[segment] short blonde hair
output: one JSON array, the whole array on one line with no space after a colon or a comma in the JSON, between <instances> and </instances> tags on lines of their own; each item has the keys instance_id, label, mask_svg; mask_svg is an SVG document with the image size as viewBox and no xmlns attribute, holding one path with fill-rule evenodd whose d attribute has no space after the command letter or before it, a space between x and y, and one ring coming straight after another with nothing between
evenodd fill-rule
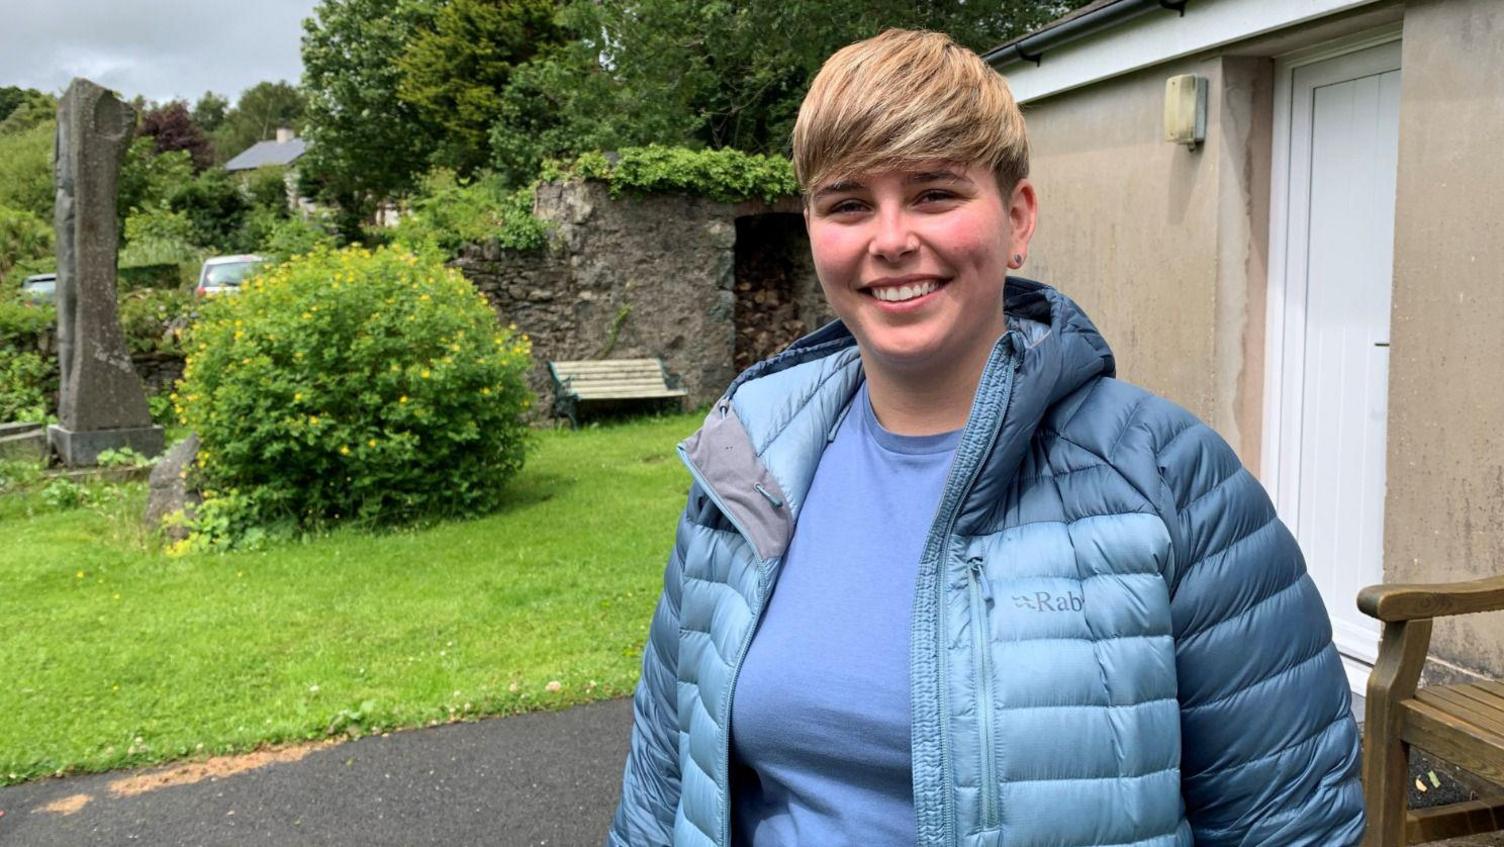
<instances>
[{"instance_id":1,"label":"short blonde hair","mask_svg":"<svg viewBox=\"0 0 1504 847\"><path fill-rule=\"evenodd\" d=\"M793 133L792 145L794 173L806 197L821 183L875 170L892 170L938 160L989 166L1006 195L1028 172L1028 142L1023 118L1005 80L975 53L938 32L890 29L872 38L846 46L826 60L801 105Z\"/></svg>"}]
</instances>

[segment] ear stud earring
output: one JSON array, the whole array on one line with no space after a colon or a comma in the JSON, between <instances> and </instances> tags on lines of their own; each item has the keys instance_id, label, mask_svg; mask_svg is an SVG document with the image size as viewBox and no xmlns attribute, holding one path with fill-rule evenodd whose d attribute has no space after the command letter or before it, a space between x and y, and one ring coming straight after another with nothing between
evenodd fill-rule
<instances>
[{"instance_id":1,"label":"ear stud earring","mask_svg":"<svg viewBox=\"0 0 1504 847\"><path fill-rule=\"evenodd\" d=\"M1017 268L1021 267L1024 258L1022 254L1014 254L1012 258L1012 267Z\"/></svg>"}]
</instances>

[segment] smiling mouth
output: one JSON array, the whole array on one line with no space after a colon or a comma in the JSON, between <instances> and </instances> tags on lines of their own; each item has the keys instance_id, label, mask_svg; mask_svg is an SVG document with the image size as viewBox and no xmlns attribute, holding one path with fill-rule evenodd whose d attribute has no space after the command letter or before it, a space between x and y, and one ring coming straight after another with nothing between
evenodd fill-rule
<instances>
[{"instance_id":1,"label":"smiling mouth","mask_svg":"<svg viewBox=\"0 0 1504 847\"><path fill-rule=\"evenodd\" d=\"M940 280L930 279L917 281L901 285L876 286L863 289L864 293L881 301L891 303L901 303L921 298L938 290L948 283L948 280Z\"/></svg>"}]
</instances>

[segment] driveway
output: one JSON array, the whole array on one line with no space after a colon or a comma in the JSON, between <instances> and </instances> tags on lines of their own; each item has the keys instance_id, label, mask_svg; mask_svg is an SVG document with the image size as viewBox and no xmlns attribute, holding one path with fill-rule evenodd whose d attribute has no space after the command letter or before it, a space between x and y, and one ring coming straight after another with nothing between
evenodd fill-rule
<instances>
[{"instance_id":1,"label":"driveway","mask_svg":"<svg viewBox=\"0 0 1504 847\"><path fill-rule=\"evenodd\" d=\"M0 789L0 845L38 847L89 845L430 845L601 845L617 801L632 719L631 701L625 698L551 713L537 713L393 733L341 744L326 744L201 764L49 780Z\"/></svg>"}]
</instances>

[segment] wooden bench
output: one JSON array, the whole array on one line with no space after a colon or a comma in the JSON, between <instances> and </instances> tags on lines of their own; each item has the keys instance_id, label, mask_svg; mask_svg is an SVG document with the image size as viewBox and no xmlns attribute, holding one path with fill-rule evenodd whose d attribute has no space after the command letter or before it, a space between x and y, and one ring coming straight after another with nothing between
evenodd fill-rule
<instances>
[{"instance_id":1,"label":"wooden bench","mask_svg":"<svg viewBox=\"0 0 1504 847\"><path fill-rule=\"evenodd\" d=\"M1370 586L1359 593L1358 607L1384 624L1379 656L1368 682L1365 710L1363 775L1367 823L1364 847L1397 847L1504 829L1504 796L1413 811L1407 808L1408 752L1411 745L1494 782L1504 782L1504 686L1496 682L1416 688L1430 643L1433 618L1504 609L1504 576L1450 584L1401 584Z\"/></svg>"},{"instance_id":2,"label":"wooden bench","mask_svg":"<svg viewBox=\"0 0 1504 847\"><path fill-rule=\"evenodd\" d=\"M549 361L548 366L553 386L555 416L567 416L575 428L579 426L578 413L581 405L614 406L626 401L665 400L683 398L688 393L669 378L661 360L650 358L583 361Z\"/></svg>"}]
</instances>

